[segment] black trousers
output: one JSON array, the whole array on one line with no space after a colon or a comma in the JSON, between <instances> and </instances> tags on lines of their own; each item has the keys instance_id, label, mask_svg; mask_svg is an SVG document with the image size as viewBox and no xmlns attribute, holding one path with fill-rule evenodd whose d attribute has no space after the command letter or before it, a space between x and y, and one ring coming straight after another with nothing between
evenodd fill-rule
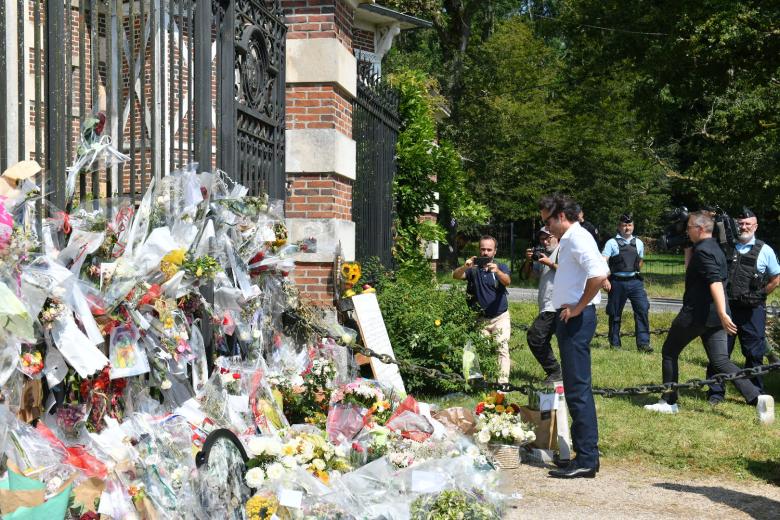
<instances>
[{"instance_id":1,"label":"black trousers","mask_svg":"<svg viewBox=\"0 0 780 520\"><path fill-rule=\"evenodd\" d=\"M558 372L560 372L561 368L554 354L551 344L551 339L556 330L556 322L557 312L552 311L550 312L541 312L536 318L527 331L527 341L530 350L536 359L548 375Z\"/></svg>"},{"instance_id":2,"label":"black trousers","mask_svg":"<svg viewBox=\"0 0 780 520\"><path fill-rule=\"evenodd\" d=\"M737 372L739 368L730 360L728 350L727 333L721 326L709 327L705 325L694 323L690 314L683 309L675 318L662 348L662 374L664 383L679 382L679 366L678 361L681 351L692 341L697 337L701 337L710 365L716 374ZM752 403L761 392L748 378L732 381L748 403ZM678 396L676 391L664 393L663 398L670 404L676 403Z\"/></svg>"}]
</instances>

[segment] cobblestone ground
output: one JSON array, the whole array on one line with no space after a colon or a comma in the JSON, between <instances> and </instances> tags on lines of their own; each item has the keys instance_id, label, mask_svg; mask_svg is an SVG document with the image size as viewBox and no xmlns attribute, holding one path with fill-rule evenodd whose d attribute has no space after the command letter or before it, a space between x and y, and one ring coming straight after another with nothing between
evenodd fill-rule
<instances>
[{"instance_id":1,"label":"cobblestone ground","mask_svg":"<svg viewBox=\"0 0 780 520\"><path fill-rule=\"evenodd\" d=\"M696 478L688 474L660 473L626 465L603 465L596 479L563 480L548 478L547 473L550 468L525 464L515 470L504 470L503 491L520 493L521 498L512 501L505 515L506 520L557 518L588 519L696 519L780 519L780 487L759 482L726 480L718 477Z\"/></svg>"}]
</instances>

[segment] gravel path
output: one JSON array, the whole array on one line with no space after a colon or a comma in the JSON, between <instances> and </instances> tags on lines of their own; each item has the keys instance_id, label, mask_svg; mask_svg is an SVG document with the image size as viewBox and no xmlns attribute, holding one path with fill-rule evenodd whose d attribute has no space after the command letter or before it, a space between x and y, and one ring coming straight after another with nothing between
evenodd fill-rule
<instances>
[{"instance_id":1,"label":"gravel path","mask_svg":"<svg viewBox=\"0 0 780 520\"><path fill-rule=\"evenodd\" d=\"M517 491L523 496L512 502L505 516L506 520L558 518L595 519L664 519L669 518L688 519L776 519L780 518L780 487L752 481L730 481L720 478L692 478L690 474L654 473L638 467L603 465L596 479L557 480L547 477L548 467L523 464L517 470L505 470L504 491Z\"/></svg>"}]
</instances>

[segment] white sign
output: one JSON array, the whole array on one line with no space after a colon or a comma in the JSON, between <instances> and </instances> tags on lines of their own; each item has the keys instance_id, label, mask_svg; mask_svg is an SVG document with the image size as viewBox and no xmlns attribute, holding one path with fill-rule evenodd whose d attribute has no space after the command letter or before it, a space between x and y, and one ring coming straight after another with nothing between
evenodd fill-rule
<instances>
[{"instance_id":1,"label":"white sign","mask_svg":"<svg viewBox=\"0 0 780 520\"><path fill-rule=\"evenodd\" d=\"M376 353L389 355L395 358L390 341L376 297L373 292L352 297L357 322L359 326L364 345ZM383 363L376 359L370 357L370 362L375 378L379 381L389 383L399 393L406 394L404 385L397 365Z\"/></svg>"}]
</instances>

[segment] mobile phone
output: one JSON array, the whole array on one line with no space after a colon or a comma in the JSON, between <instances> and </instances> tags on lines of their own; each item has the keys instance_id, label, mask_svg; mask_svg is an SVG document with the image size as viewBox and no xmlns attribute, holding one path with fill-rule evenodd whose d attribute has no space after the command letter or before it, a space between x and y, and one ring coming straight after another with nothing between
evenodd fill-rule
<instances>
[{"instance_id":1,"label":"mobile phone","mask_svg":"<svg viewBox=\"0 0 780 520\"><path fill-rule=\"evenodd\" d=\"M480 268L484 268L485 266L493 261L492 258L484 256L480 256L482 257L477 257L474 261L474 265Z\"/></svg>"}]
</instances>

